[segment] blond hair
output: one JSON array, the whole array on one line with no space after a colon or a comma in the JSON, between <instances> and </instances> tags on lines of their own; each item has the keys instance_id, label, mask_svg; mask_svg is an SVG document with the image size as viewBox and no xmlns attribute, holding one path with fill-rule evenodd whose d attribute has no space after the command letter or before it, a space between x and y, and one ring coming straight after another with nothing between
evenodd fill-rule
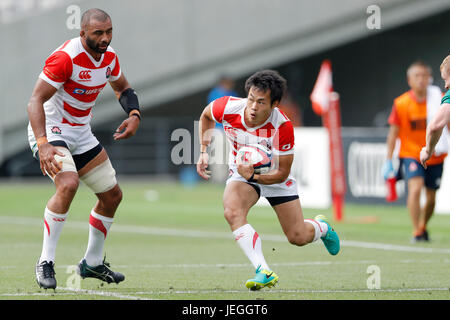
<instances>
[{"instance_id":1,"label":"blond hair","mask_svg":"<svg viewBox=\"0 0 450 320\"><path fill-rule=\"evenodd\" d=\"M450 70L450 55L448 55L443 61L440 67L441 72L444 68L446 68L447 71Z\"/></svg>"}]
</instances>

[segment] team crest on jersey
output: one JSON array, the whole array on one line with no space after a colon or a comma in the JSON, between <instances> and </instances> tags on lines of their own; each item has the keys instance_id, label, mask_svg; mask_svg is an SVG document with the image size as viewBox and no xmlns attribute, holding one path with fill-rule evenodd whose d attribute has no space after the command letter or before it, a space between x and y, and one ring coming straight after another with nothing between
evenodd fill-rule
<instances>
[{"instance_id":1,"label":"team crest on jersey","mask_svg":"<svg viewBox=\"0 0 450 320\"><path fill-rule=\"evenodd\" d=\"M54 134L59 134L59 136L62 132L60 128L56 126L54 126L51 128L51 132Z\"/></svg>"},{"instance_id":2,"label":"team crest on jersey","mask_svg":"<svg viewBox=\"0 0 450 320\"><path fill-rule=\"evenodd\" d=\"M90 74L91 70L82 70L81 72L80 70L79 77L79 81L90 81L92 77L91 76Z\"/></svg>"},{"instance_id":3,"label":"team crest on jersey","mask_svg":"<svg viewBox=\"0 0 450 320\"><path fill-rule=\"evenodd\" d=\"M111 75L111 68L109 67L107 67L106 74L106 79L110 79L109 78Z\"/></svg>"},{"instance_id":4,"label":"team crest on jersey","mask_svg":"<svg viewBox=\"0 0 450 320\"><path fill-rule=\"evenodd\" d=\"M269 149L270 150L272 149L271 146L270 142L267 140L262 140L258 143L261 145Z\"/></svg>"}]
</instances>

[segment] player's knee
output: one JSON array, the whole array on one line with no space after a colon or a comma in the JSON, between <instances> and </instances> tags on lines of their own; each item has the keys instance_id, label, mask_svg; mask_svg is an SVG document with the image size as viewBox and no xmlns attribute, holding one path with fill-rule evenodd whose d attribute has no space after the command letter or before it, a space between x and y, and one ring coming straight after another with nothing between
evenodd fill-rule
<instances>
[{"instance_id":1,"label":"player's knee","mask_svg":"<svg viewBox=\"0 0 450 320\"><path fill-rule=\"evenodd\" d=\"M113 209L113 210L117 208L122 200L123 196L123 194L121 190L117 185L116 187L112 189L109 193L107 198L105 199L103 199L103 206L107 208Z\"/></svg>"},{"instance_id":2,"label":"player's knee","mask_svg":"<svg viewBox=\"0 0 450 320\"><path fill-rule=\"evenodd\" d=\"M116 207L118 207L123 198L123 194L120 188L116 188L112 196L112 201Z\"/></svg>"},{"instance_id":3,"label":"player's knee","mask_svg":"<svg viewBox=\"0 0 450 320\"><path fill-rule=\"evenodd\" d=\"M65 178L58 181L57 190L58 193L64 196L70 197L74 196L77 190L79 185L79 181L77 178L73 177L74 178Z\"/></svg>"},{"instance_id":4,"label":"player's knee","mask_svg":"<svg viewBox=\"0 0 450 320\"><path fill-rule=\"evenodd\" d=\"M292 244L298 246L303 246L309 243L307 238L305 234L295 231L287 234L287 238L290 244Z\"/></svg>"},{"instance_id":5,"label":"player's knee","mask_svg":"<svg viewBox=\"0 0 450 320\"><path fill-rule=\"evenodd\" d=\"M226 207L224 210L224 216L228 223L231 224L235 223L235 222L244 217L245 217L245 213L242 211L243 210Z\"/></svg>"}]
</instances>

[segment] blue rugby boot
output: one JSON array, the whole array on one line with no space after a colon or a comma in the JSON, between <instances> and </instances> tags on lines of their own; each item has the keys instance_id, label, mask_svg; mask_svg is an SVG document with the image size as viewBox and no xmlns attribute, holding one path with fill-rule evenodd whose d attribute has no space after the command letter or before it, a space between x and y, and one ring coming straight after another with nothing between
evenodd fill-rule
<instances>
[{"instance_id":1,"label":"blue rugby boot","mask_svg":"<svg viewBox=\"0 0 450 320\"><path fill-rule=\"evenodd\" d=\"M336 255L340 250L340 240L336 232L327 221L326 217L322 215L317 215L314 219L324 223L328 225L328 230L325 236L321 237L321 239L323 242L326 248L331 255Z\"/></svg>"},{"instance_id":2,"label":"blue rugby boot","mask_svg":"<svg viewBox=\"0 0 450 320\"><path fill-rule=\"evenodd\" d=\"M274 272L270 270L264 269L263 270L261 266L258 266L255 277L246 281L246 287L252 291L256 291L261 289L265 287L272 287L278 282L279 278Z\"/></svg>"}]
</instances>

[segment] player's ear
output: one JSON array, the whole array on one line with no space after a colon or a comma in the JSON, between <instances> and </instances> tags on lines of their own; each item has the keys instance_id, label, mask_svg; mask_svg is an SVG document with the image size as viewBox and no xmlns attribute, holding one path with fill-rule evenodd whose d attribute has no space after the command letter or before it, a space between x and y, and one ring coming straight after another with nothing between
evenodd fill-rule
<instances>
[{"instance_id":1,"label":"player's ear","mask_svg":"<svg viewBox=\"0 0 450 320\"><path fill-rule=\"evenodd\" d=\"M85 33L84 29L81 29L80 32L80 37L84 37Z\"/></svg>"},{"instance_id":2,"label":"player's ear","mask_svg":"<svg viewBox=\"0 0 450 320\"><path fill-rule=\"evenodd\" d=\"M271 107L272 109L279 106L280 102L277 100L273 102Z\"/></svg>"}]
</instances>

